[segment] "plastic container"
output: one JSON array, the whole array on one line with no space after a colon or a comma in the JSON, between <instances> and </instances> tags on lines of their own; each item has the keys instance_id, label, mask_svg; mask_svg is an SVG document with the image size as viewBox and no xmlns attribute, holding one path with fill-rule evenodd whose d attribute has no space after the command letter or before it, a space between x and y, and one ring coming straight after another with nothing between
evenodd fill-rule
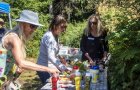
<instances>
[{"instance_id":1,"label":"plastic container","mask_svg":"<svg viewBox=\"0 0 140 90\"><path fill-rule=\"evenodd\" d=\"M85 75L85 79L84 77L85 83L85 89L83 90L90 90L90 85L91 75L89 71L87 71Z\"/></svg>"},{"instance_id":2,"label":"plastic container","mask_svg":"<svg viewBox=\"0 0 140 90\"><path fill-rule=\"evenodd\" d=\"M77 71L76 69L75 74L75 79L74 77L75 83L75 87L76 89L74 90L82 90L80 89L81 83L81 74L78 69Z\"/></svg>"},{"instance_id":3,"label":"plastic container","mask_svg":"<svg viewBox=\"0 0 140 90\"><path fill-rule=\"evenodd\" d=\"M57 90L57 82L59 78L57 75L53 75L51 79L52 79L52 90Z\"/></svg>"},{"instance_id":4,"label":"plastic container","mask_svg":"<svg viewBox=\"0 0 140 90\"><path fill-rule=\"evenodd\" d=\"M79 67L77 66L73 66L71 75L70 76L71 80L73 78L74 80L75 76L75 72L78 71L79 71Z\"/></svg>"},{"instance_id":5,"label":"plastic container","mask_svg":"<svg viewBox=\"0 0 140 90\"><path fill-rule=\"evenodd\" d=\"M99 72L99 82L102 83L104 82L105 76L104 78L105 73L103 72Z\"/></svg>"},{"instance_id":6,"label":"plastic container","mask_svg":"<svg viewBox=\"0 0 140 90\"><path fill-rule=\"evenodd\" d=\"M93 83L97 83L99 78L99 66L93 66L92 68L91 66L90 72L92 77L91 82Z\"/></svg>"}]
</instances>

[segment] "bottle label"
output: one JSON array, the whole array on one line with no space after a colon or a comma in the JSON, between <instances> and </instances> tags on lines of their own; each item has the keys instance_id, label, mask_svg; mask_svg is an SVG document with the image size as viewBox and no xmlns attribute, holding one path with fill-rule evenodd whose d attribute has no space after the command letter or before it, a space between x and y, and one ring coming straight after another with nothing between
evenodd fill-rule
<instances>
[{"instance_id":1,"label":"bottle label","mask_svg":"<svg viewBox=\"0 0 140 90\"><path fill-rule=\"evenodd\" d=\"M57 90L57 82L59 78L54 76L52 78L52 90Z\"/></svg>"},{"instance_id":2,"label":"bottle label","mask_svg":"<svg viewBox=\"0 0 140 90\"><path fill-rule=\"evenodd\" d=\"M97 83L98 81L98 80L99 74L98 76L99 72L98 70L92 70L92 83Z\"/></svg>"}]
</instances>

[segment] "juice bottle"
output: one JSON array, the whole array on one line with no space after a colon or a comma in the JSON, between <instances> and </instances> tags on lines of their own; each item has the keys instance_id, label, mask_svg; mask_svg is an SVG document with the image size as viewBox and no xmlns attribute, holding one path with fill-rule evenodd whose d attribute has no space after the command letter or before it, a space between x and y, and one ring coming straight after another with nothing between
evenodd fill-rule
<instances>
[{"instance_id":1,"label":"juice bottle","mask_svg":"<svg viewBox=\"0 0 140 90\"><path fill-rule=\"evenodd\" d=\"M57 75L53 75L52 78L52 90L57 90L57 83L58 79L59 79Z\"/></svg>"},{"instance_id":2,"label":"juice bottle","mask_svg":"<svg viewBox=\"0 0 140 90\"><path fill-rule=\"evenodd\" d=\"M93 83L97 83L98 82L99 74L99 67L97 66L93 66L91 71L92 75L92 79L91 82Z\"/></svg>"},{"instance_id":3,"label":"juice bottle","mask_svg":"<svg viewBox=\"0 0 140 90\"><path fill-rule=\"evenodd\" d=\"M80 74L79 70L76 70L75 72L75 76L74 81L75 79L75 84L76 90L82 90L80 89L81 85L81 72Z\"/></svg>"}]
</instances>

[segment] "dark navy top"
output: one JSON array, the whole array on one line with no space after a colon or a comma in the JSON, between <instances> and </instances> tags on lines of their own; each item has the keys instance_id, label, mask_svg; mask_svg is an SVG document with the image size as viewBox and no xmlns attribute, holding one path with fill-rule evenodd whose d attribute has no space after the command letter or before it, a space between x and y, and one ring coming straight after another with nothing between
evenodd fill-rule
<instances>
[{"instance_id":1,"label":"dark navy top","mask_svg":"<svg viewBox=\"0 0 140 90\"><path fill-rule=\"evenodd\" d=\"M82 56L82 60L88 60L85 55L85 53L88 53L89 55L92 59L92 60L96 59L100 59L104 57L103 56L104 51L107 51L107 53L109 49L108 46L108 41L106 40L105 39L107 35L106 33L103 34L98 37L91 36L93 35L91 33L87 36L83 34L80 44L80 48L83 53Z\"/></svg>"}]
</instances>

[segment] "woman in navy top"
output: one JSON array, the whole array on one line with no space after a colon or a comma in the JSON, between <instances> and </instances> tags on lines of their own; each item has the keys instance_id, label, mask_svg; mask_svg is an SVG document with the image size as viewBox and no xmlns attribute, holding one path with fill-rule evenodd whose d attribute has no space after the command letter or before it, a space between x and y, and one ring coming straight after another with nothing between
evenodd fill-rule
<instances>
[{"instance_id":1,"label":"woman in navy top","mask_svg":"<svg viewBox=\"0 0 140 90\"><path fill-rule=\"evenodd\" d=\"M83 61L87 60L91 63L90 64L96 63L94 62L98 63L100 61L104 60L106 58L108 50L108 41L106 39L107 33L104 29L101 23L99 16L95 15L93 15L89 17L88 21L87 28L86 27L82 36L82 38L80 44L80 48L83 53L82 55L82 59Z\"/></svg>"}]
</instances>

